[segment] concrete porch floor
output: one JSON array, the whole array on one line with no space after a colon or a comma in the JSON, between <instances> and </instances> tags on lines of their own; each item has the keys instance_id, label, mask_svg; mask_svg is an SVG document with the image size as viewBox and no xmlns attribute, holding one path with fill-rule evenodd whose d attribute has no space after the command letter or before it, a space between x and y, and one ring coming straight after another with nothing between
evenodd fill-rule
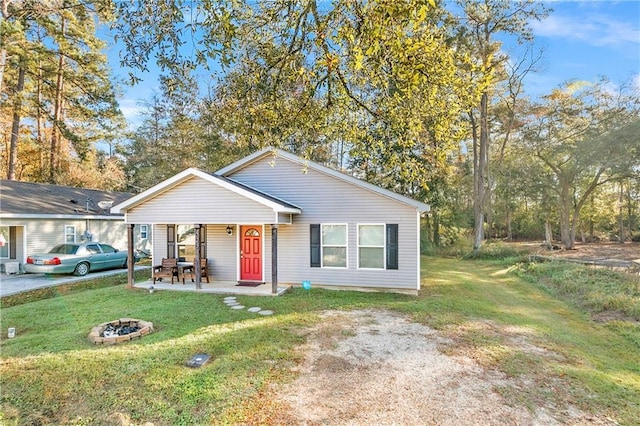
<instances>
[{"instance_id":1,"label":"concrete porch floor","mask_svg":"<svg viewBox=\"0 0 640 426\"><path fill-rule=\"evenodd\" d=\"M156 282L155 285L151 279L149 280L135 283L134 288L148 289L153 286L154 291L181 291L207 293L225 294L234 295L263 296L278 296L285 293L291 286L278 286L276 295L272 293L272 286L268 283L262 284L256 287L242 286L238 286L236 281L212 281L211 283L203 282L200 289L196 289L195 283L187 281L184 285L181 281L173 284L169 282Z\"/></svg>"}]
</instances>

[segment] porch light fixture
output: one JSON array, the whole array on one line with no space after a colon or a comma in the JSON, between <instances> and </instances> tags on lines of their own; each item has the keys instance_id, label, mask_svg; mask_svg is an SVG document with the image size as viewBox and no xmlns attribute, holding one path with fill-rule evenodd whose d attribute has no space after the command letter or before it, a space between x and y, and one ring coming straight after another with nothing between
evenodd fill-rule
<instances>
[{"instance_id":1,"label":"porch light fixture","mask_svg":"<svg viewBox=\"0 0 640 426\"><path fill-rule=\"evenodd\" d=\"M226 233L230 236L231 236L233 232L233 229L229 224L226 229Z\"/></svg>"}]
</instances>

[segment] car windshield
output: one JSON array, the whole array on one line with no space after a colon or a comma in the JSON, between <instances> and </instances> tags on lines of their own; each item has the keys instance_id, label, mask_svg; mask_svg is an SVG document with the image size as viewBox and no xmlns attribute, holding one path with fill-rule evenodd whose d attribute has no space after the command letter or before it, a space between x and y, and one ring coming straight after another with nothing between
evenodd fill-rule
<instances>
[{"instance_id":1,"label":"car windshield","mask_svg":"<svg viewBox=\"0 0 640 426\"><path fill-rule=\"evenodd\" d=\"M64 254L76 254L77 251L79 246L72 244L61 244L54 247L54 248L49 251L49 253Z\"/></svg>"}]
</instances>

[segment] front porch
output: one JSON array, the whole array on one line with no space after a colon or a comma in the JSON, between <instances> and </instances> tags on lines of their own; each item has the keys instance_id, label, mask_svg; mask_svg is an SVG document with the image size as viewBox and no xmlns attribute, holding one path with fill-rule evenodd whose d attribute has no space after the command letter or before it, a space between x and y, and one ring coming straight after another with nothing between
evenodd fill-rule
<instances>
[{"instance_id":1,"label":"front porch","mask_svg":"<svg viewBox=\"0 0 640 426\"><path fill-rule=\"evenodd\" d=\"M187 281L184 285L181 282L172 284L164 282L157 282L154 284L152 279L135 283L133 288L149 289L153 286L153 291L175 291L222 294L229 295L262 296L278 296L283 294L288 291L291 286L278 286L277 291L273 293L271 284L264 283L254 287L238 285L237 281L212 281L211 283L201 282L198 289L196 283Z\"/></svg>"}]
</instances>

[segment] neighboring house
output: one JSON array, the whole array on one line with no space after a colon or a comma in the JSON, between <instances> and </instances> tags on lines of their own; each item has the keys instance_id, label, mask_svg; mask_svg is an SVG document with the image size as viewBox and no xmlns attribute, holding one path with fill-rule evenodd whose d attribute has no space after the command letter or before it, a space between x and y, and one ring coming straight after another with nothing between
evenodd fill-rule
<instances>
[{"instance_id":1,"label":"neighboring house","mask_svg":"<svg viewBox=\"0 0 640 426\"><path fill-rule=\"evenodd\" d=\"M214 174L190 168L113 207L112 212L125 214L125 223L134 225L148 223L153 227L153 257L156 264L164 257L190 261L197 257L196 246L200 246L199 257L207 259L209 276L216 281L242 281L271 283L274 294L278 284L299 284L308 280L315 286L354 288L389 289L414 292L420 289L420 217L430 206L280 150L269 148L253 154L222 169Z\"/></svg>"},{"instance_id":2,"label":"neighboring house","mask_svg":"<svg viewBox=\"0 0 640 426\"><path fill-rule=\"evenodd\" d=\"M123 214L111 214L110 209L113 205L130 198L133 194L18 181L0 180L0 262L3 272L16 272L16 267L21 269L29 253L46 252L58 244L66 242L93 241L104 242L122 250L127 250L127 232ZM148 225L139 227L135 239L137 246L146 246L150 237L150 230Z\"/></svg>"}]
</instances>

